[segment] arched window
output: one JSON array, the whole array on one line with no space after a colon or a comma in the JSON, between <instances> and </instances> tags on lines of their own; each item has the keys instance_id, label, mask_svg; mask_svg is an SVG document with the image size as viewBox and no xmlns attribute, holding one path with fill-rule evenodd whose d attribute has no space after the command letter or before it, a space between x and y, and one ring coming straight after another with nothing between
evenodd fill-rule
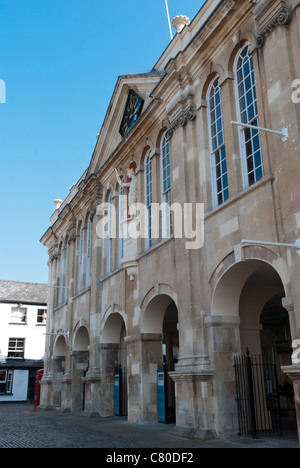
<instances>
[{"instance_id":1,"label":"arched window","mask_svg":"<svg viewBox=\"0 0 300 468\"><path fill-rule=\"evenodd\" d=\"M111 273L112 269L112 198L111 191L108 198L108 240L107 259L107 274Z\"/></svg>"},{"instance_id":2,"label":"arched window","mask_svg":"<svg viewBox=\"0 0 300 468\"><path fill-rule=\"evenodd\" d=\"M120 186L119 189L119 266L121 266L122 259L124 255L124 235L122 226L122 222L126 218L127 206L124 188Z\"/></svg>"},{"instance_id":3,"label":"arched window","mask_svg":"<svg viewBox=\"0 0 300 468\"><path fill-rule=\"evenodd\" d=\"M87 288L90 284L90 267L91 247L91 218L89 215L88 222L87 230L86 247L86 266L85 285Z\"/></svg>"},{"instance_id":4,"label":"arched window","mask_svg":"<svg viewBox=\"0 0 300 468\"><path fill-rule=\"evenodd\" d=\"M62 296L63 276L63 270L64 264L63 266L64 261L63 256L64 255L63 244L61 243L59 250L57 268L57 288L55 301L55 305L58 306L62 303Z\"/></svg>"},{"instance_id":5,"label":"arched window","mask_svg":"<svg viewBox=\"0 0 300 468\"><path fill-rule=\"evenodd\" d=\"M171 185L170 162L170 144L165 135L162 140L161 147L161 172L162 194L162 203L164 204L162 224L162 238L168 238L172 233L172 220L170 206L171 208Z\"/></svg>"},{"instance_id":6,"label":"arched window","mask_svg":"<svg viewBox=\"0 0 300 468\"><path fill-rule=\"evenodd\" d=\"M79 242L78 261L78 272L77 287L77 291L80 292L82 287L82 276L83 268L82 270L83 264L83 223L80 228Z\"/></svg>"},{"instance_id":7,"label":"arched window","mask_svg":"<svg viewBox=\"0 0 300 468\"><path fill-rule=\"evenodd\" d=\"M66 244L66 248L65 267L65 284L64 297L64 301L67 301L68 290L69 274L69 239L67 239Z\"/></svg>"},{"instance_id":8,"label":"arched window","mask_svg":"<svg viewBox=\"0 0 300 468\"><path fill-rule=\"evenodd\" d=\"M145 194L146 216L146 234L145 245L146 249L150 248L152 244L152 237L151 233L152 225L152 218L151 214L152 206L152 164L150 156L150 152L148 152L145 158Z\"/></svg>"},{"instance_id":9,"label":"arched window","mask_svg":"<svg viewBox=\"0 0 300 468\"><path fill-rule=\"evenodd\" d=\"M253 62L252 56L249 49L249 44L240 51L236 61L235 72L237 99L238 114L239 122L250 125L259 126L258 112L256 90ZM260 134L258 130L241 127L240 132L241 151L242 155L244 180L244 186L247 187L252 185L261 179L264 175Z\"/></svg>"},{"instance_id":10,"label":"arched window","mask_svg":"<svg viewBox=\"0 0 300 468\"><path fill-rule=\"evenodd\" d=\"M211 165L212 169L213 196L214 202L214 206L218 206L225 202L229 197L228 179L224 132L221 90L219 84L219 78L216 78L210 87L208 93L208 112L210 136Z\"/></svg>"}]
</instances>

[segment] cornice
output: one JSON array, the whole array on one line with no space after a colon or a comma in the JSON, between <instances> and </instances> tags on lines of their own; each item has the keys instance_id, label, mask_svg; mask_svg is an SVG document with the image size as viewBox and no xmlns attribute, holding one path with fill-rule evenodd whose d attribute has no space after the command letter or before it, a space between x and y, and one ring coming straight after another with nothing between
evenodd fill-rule
<instances>
[{"instance_id":1,"label":"cornice","mask_svg":"<svg viewBox=\"0 0 300 468\"><path fill-rule=\"evenodd\" d=\"M174 133L178 128L183 127L190 121L192 121L196 118L197 112L197 110L193 107L191 107L188 111L183 113L174 121L172 123L166 133L166 137L168 141L169 140L171 139Z\"/></svg>"},{"instance_id":2,"label":"cornice","mask_svg":"<svg viewBox=\"0 0 300 468\"><path fill-rule=\"evenodd\" d=\"M254 18L258 26L257 45L259 48L263 47L266 37L274 30L279 26L287 26L292 20L294 11L293 8L287 5L286 1L282 0L261 0L254 9Z\"/></svg>"}]
</instances>

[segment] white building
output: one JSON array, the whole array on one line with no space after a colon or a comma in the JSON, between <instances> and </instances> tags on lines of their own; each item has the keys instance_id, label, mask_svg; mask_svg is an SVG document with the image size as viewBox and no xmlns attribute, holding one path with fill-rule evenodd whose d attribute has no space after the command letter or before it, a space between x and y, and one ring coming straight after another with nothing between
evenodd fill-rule
<instances>
[{"instance_id":1,"label":"white building","mask_svg":"<svg viewBox=\"0 0 300 468\"><path fill-rule=\"evenodd\" d=\"M0 280L0 403L32 400L34 393L34 383L36 371L43 367L43 363L45 348L46 316L47 316L47 285L39 284Z\"/></svg>"}]
</instances>

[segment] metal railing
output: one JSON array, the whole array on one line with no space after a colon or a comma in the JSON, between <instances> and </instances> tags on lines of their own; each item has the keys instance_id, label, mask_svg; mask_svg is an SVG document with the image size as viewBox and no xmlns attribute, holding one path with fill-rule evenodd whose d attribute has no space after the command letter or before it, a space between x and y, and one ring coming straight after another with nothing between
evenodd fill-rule
<instances>
[{"instance_id":1,"label":"metal railing","mask_svg":"<svg viewBox=\"0 0 300 468\"><path fill-rule=\"evenodd\" d=\"M249 350L247 349L246 355L234 357L234 364L236 380L236 399L238 407L239 431L239 435L251 435L254 439L260 436L277 435L282 435L282 430L281 413L277 374L276 366L271 357L257 355L251 356Z\"/></svg>"}]
</instances>

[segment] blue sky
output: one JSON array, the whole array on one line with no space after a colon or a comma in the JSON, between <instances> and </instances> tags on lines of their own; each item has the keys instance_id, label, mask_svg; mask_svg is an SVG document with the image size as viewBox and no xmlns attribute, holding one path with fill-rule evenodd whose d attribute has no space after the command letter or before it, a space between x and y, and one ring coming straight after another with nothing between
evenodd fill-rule
<instances>
[{"instance_id":1,"label":"blue sky","mask_svg":"<svg viewBox=\"0 0 300 468\"><path fill-rule=\"evenodd\" d=\"M88 167L103 120L119 75L150 71L169 43L170 36L164 0L130 0L126 1L78 0L0 0L0 79L6 84L6 103L0 103L0 221L0 279L34 282L48 282L48 251L38 242L50 225L49 218L55 207L53 200L57 198L64 199L72 186ZM171 19L179 14L185 14L192 20L203 4L203 0L167 0Z\"/></svg>"}]
</instances>

